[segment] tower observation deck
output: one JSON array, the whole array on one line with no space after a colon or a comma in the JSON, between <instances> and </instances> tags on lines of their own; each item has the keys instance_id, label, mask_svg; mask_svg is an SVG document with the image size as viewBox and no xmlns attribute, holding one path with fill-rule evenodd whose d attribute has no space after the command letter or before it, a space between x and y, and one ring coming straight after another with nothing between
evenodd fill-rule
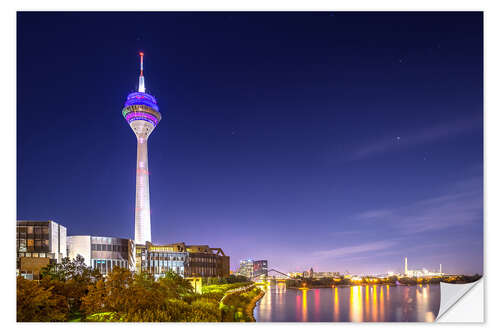
<instances>
[{"instance_id":1,"label":"tower observation deck","mask_svg":"<svg viewBox=\"0 0 500 333\"><path fill-rule=\"evenodd\" d=\"M144 245L147 241L151 243L151 227L150 204L149 179L147 146L148 138L158 124L161 119L161 115L155 98L145 92L145 83L143 73L143 59L144 53L139 53L141 61L138 92L135 92L128 95L122 113L124 117L137 137L137 154L136 177L136 192L135 215L135 243Z\"/></svg>"}]
</instances>

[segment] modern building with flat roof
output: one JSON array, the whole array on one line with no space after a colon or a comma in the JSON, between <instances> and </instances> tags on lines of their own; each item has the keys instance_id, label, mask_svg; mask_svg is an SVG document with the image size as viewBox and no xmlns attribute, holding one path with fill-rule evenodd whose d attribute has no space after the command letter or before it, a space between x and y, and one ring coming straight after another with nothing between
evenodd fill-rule
<instances>
[{"instance_id":1,"label":"modern building with flat roof","mask_svg":"<svg viewBox=\"0 0 500 333\"><path fill-rule=\"evenodd\" d=\"M112 271L114 267L126 268L130 270L135 270L135 245L134 240L114 237L105 237L85 235L81 236L68 236L68 258L75 259L79 254L83 257L86 265L92 268L97 268L104 276Z\"/></svg>"},{"instance_id":2,"label":"modern building with flat roof","mask_svg":"<svg viewBox=\"0 0 500 333\"><path fill-rule=\"evenodd\" d=\"M212 248L207 245L187 245L183 242L163 245L155 245L147 241L145 245L136 245L136 270L142 272L148 272L158 277L163 275L170 270L184 277L225 277L229 276L229 259L220 248Z\"/></svg>"},{"instance_id":3,"label":"modern building with flat roof","mask_svg":"<svg viewBox=\"0 0 500 333\"><path fill-rule=\"evenodd\" d=\"M266 275L267 277L268 267L268 262L269 261L265 260L242 259L244 260L240 260L240 267L238 271L239 274L245 276L250 279L254 277L262 275Z\"/></svg>"},{"instance_id":4,"label":"modern building with flat roof","mask_svg":"<svg viewBox=\"0 0 500 333\"><path fill-rule=\"evenodd\" d=\"M61 262L62 258L66 257L67 249L66 245L67 243L66 235L67 231L65 227L51 220L46 221L18 220L16 225L16 266L18 273L28 278L36 278L42 268L52 262Z\"/></svg>"}]
</instances>

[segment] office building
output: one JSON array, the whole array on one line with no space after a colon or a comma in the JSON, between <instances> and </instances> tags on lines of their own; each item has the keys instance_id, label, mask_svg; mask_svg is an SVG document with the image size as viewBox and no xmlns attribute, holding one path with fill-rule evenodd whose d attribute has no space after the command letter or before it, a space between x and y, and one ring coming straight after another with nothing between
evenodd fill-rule
<instances>
[{"instance_id":1,"label":"office building","mask_svg":"<svg viewBox=\"0 0 500 333\"><path fill-rule=\"evenodd\" d=\"M184 277L225 277L229 276L229 256L226 256L221 248L212 248L207 245L187 245L183 242L163 245L155 245L147 241L145 245L136 245L136 270L142 272L148 272L152 274L156 277L160 277L170 270Z\"/></svg>"},{"instance_id":2,"label":"office building","mask_svg":"<svg viewBox=\"0 0 500 333\"><path fill-rule=\"evenodd\" d=\"M259 276L267 276L268 268L268 262L269 261L265 260L242 259L244 260L240 260L240 267L238 273L241 275L245 276L250 279Z\"/></svg>"},{"instance_id":3,"label":"office building","mask_svg":"<svg viewBox=\"0 0 500 333\"><path fill-rule=\"evenodd\" d=\"M63 226L53 221L42 221L18 220L16 230L16 264L17 272L29 279L38 278L40 270L51 262L61 262L62 258L66 257L66 227Z\"/></svg>"},{"instance_id":4,"label":"office building","mask_svg":"<svg viewBox=\"0 0 500 333\"><path fill-rule=\"evenodd\" d=\"M68 236L68 256L71 260L75 259L78 255L82 256L86 265L92 268L96 268L104 275L108 274L116 267L126 268L130 270L135 270L135 246L133 240L113 237L104 237L86 235L82 236Z\"/></svg>"}]
</instances>

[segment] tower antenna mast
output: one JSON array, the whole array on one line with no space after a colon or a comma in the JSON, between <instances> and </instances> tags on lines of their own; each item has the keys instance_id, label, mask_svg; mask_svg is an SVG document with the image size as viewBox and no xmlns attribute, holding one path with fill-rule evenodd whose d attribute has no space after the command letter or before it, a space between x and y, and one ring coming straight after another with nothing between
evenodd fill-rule
<instances>
[{"instance_id":1,"label":"tower antenna mast","mask_svg":"<svg viewBox=\"0 0 500 333\"><path fill-rule=\"evenodd\" d=\"M139 83L139 87L138 91L144 93L145 93L145 81L143 73L143 60L144 54L141 50L141 52L139 52L140 58L140 72Z\"/></svg>"}]
</instances>

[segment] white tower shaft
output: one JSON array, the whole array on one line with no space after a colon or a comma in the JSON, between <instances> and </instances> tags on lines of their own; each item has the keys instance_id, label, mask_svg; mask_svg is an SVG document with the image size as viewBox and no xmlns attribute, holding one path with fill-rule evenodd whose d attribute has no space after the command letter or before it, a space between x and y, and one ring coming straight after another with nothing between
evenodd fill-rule
<instances>
[{"instance_id":1,"label":"white tower shaft","mask_svg":"<svg viewBox=\"0 0 500 333\"><path fill-rule=\"evenodd\" d=\"M405 257L405 265L404 269L405 271L405 275L408 275L408 270L407 261L407 257Z\"/></svg>"},{"instance_id":2,"label":"white tower shaft","mask_svg":"<svg viewBox=\"0 0 500 333\"><path fill-rule=\"evenodd\" d=\"M149 177L148 164L147 138L138 136L137 141L137 153L136 188L135 222L135 244L145 244L146 241L151 242L151 229L150 206Z\"/></svg>"}]
</instances>

